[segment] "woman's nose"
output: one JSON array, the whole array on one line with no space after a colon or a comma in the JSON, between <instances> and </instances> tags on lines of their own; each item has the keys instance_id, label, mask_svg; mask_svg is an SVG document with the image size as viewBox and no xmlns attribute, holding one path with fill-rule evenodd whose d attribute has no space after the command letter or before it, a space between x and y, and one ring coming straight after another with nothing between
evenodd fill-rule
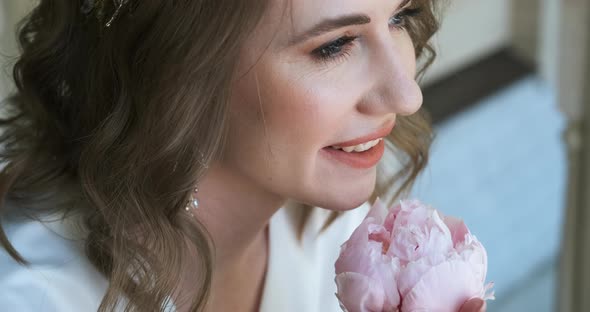
<instances>
[{"instance_id":1,"label":"woman's nose","mask_svg":"<svg viewBox=\"0 0 590 312\"><path fill-rule=\"evenodd\" d=\"M416 63L414 50L411 41L407 38L401 38L390 35L380 41L379 48L374 50L371 54L369 64L369 73L372 83L370 94L367 94L365 100L361 108L366 114L377 114L381 115L393 113L404 116L413 114L419 110L422 104L422 94L420 88L415 79L416 71Z\"/></svg>"}]
</instances>

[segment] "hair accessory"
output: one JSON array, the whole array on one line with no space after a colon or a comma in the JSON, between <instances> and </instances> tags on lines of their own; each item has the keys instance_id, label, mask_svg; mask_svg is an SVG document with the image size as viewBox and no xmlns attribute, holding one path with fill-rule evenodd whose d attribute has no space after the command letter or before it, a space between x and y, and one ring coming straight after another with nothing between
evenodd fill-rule
<instances>
[{"instance_id":1,"label":"hair accessory","mask_svg":"<svg viewBox=\"0 0 590 312\"><path fill-rule=\"evenodd\" d=\"M115 19L116 19L120 12L122 7L126 4L128 0L115 0L116 4L117 2L117 7L114 13L109 20L105 25L106 27L110 27L110 26Z\"/></svg>"},{"instance_id":2,"label":"hair accessory","mask_svg":"<svg viewBox=\"0 0 590 312\"><path fill-rule=\"evenodd\" d=\"M82 5L81 10L84 14L89 14L93 11L95 11L96 16L101 23L104 21L105 11L105 2L109 0L84 0ZM118 17L124 5L126 5L130 0L112 0L116 8L113 14L106 23L104 27L110 27L115 19Z\"/></svg>"}]
</instances>

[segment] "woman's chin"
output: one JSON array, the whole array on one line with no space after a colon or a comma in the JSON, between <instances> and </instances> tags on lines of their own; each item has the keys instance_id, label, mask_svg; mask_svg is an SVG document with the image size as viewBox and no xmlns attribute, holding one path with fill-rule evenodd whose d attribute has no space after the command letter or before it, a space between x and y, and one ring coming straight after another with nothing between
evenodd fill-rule
<instances>
[{"instance_id":1,"label":"woman's chin","mask_svg":"<svg viewBox=\"0 0 590 312\"><path fill-rule=\"evenodd\" d=\"M369 200L375 189L375 185L373 181L373 183L368 183L365 185L359 184L356 188L347 190L340 190L331 192L329 196L325 196L325 206L322 207L329 210L340 211L344 211L351 210L357 208Z\"/></svg>"},{"instance_id":2,"label":"woman's chin","mask_svg":"<svg viewBox=\"0 0 590 312\"><path fill-rule=\"evenodd\" d=\"M309 188L298 196L294 197L286 196L295 199L296 202L305 203L312 206L334 211L347 211L357 208L362 205L370 199L375 190L376 180L374 176L367 176L352 182L351 179L342 180L333 179L330 181L323 181L319 183L315 187ZM324 187L328 185L331 187Z\"/></svg>"},{"instance_id":3,"label":"woman's chin","mask_svg":"<svg viewBox=\"0 0 590 312\"><path fill-rule=\"evenodd\" d=\"M324 196L315 206L334 211L346 211L351 210L357 208L362 205L367 201L368 201L372 194L372 190L365 192L359 192L354 194L350 194L343 195L342 193L338 193L333 196Z\"/></svg>"}]
</instances>

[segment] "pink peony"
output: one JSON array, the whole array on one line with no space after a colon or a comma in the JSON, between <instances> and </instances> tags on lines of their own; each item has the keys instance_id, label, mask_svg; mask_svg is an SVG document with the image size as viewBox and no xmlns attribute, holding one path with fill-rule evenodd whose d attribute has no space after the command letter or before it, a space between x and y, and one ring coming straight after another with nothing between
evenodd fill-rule
<instances>
[{"instance_id":1,"label":"pink peony","mask_svg":"<svg viewBox=\"0 0 590 312\"><path fill-rule=\"evenodd\" d=\"M462 220L451 217L446 217L434 209L416 200L402 201L390 211L377 199L367 216L347 241L341 247L340 255L335 264L337 291L336 295L344 311L353 312L415 312L419 311L440 312L457 312L467 300L478 297L484 300L493 299L492 283L485 285L487 269L487 255L483 246L470 232Z\"/></svg>"}]
</instances>

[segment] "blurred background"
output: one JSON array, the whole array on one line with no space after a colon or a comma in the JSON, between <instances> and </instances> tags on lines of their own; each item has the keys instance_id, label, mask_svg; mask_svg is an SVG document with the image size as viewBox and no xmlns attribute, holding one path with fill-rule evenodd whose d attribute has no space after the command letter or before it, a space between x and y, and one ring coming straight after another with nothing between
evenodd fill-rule
<instances>
[{"instance_id":1,"label":"blurred background","mask_svg":"<svg viewBox=\"0 0 590 312\"><path fill-rule=\"evenodd\" d=\"M452 215L461 216L487 249L489 260L488 281L494 281L497 300L488 303L488 312L537 311L590 311L585 294L589 294L588 277L583 277L588 257L584 255L585 228L590 228L585 212L584 188L589 186L581 172L590 158L584 156L582 141L584 136L582 104L587 102L589 75L588 66L590 27L587 21L590 8L588 1L564 0L450 0L443 13L442 28L435 41L439 58L423 80L424 104L434 120L436 137L429 166L416 185L413 195Z\"/></svg>"},{"instance_id":2,"label":"blurred background","mask_svg":"<svg viewBox=\"0 0 590 312\"><path fill-rule=\"evenodd\" d=\"M590 100L590 63L587 59L590 55L590 4L585 0L450 0L444 2L442 29L434 41L439 58L421 82L424 92L424 106L432 114L436 135L429 167L418 180L413 194L449 214L461 216L487 248L489 259L488 280L495 282L497 300L489 303L489 312L533 311L590 311L590 273L585 264L590 262L590 216L588 212L590 189L590 161L585 146L590 147L590 127L583 127L590 119L583 106ZM0 99L10 92L10 59L17 55L14 39L14 25L32 6L32 0L0 0Z\"/></svg>"}]
</instances>

